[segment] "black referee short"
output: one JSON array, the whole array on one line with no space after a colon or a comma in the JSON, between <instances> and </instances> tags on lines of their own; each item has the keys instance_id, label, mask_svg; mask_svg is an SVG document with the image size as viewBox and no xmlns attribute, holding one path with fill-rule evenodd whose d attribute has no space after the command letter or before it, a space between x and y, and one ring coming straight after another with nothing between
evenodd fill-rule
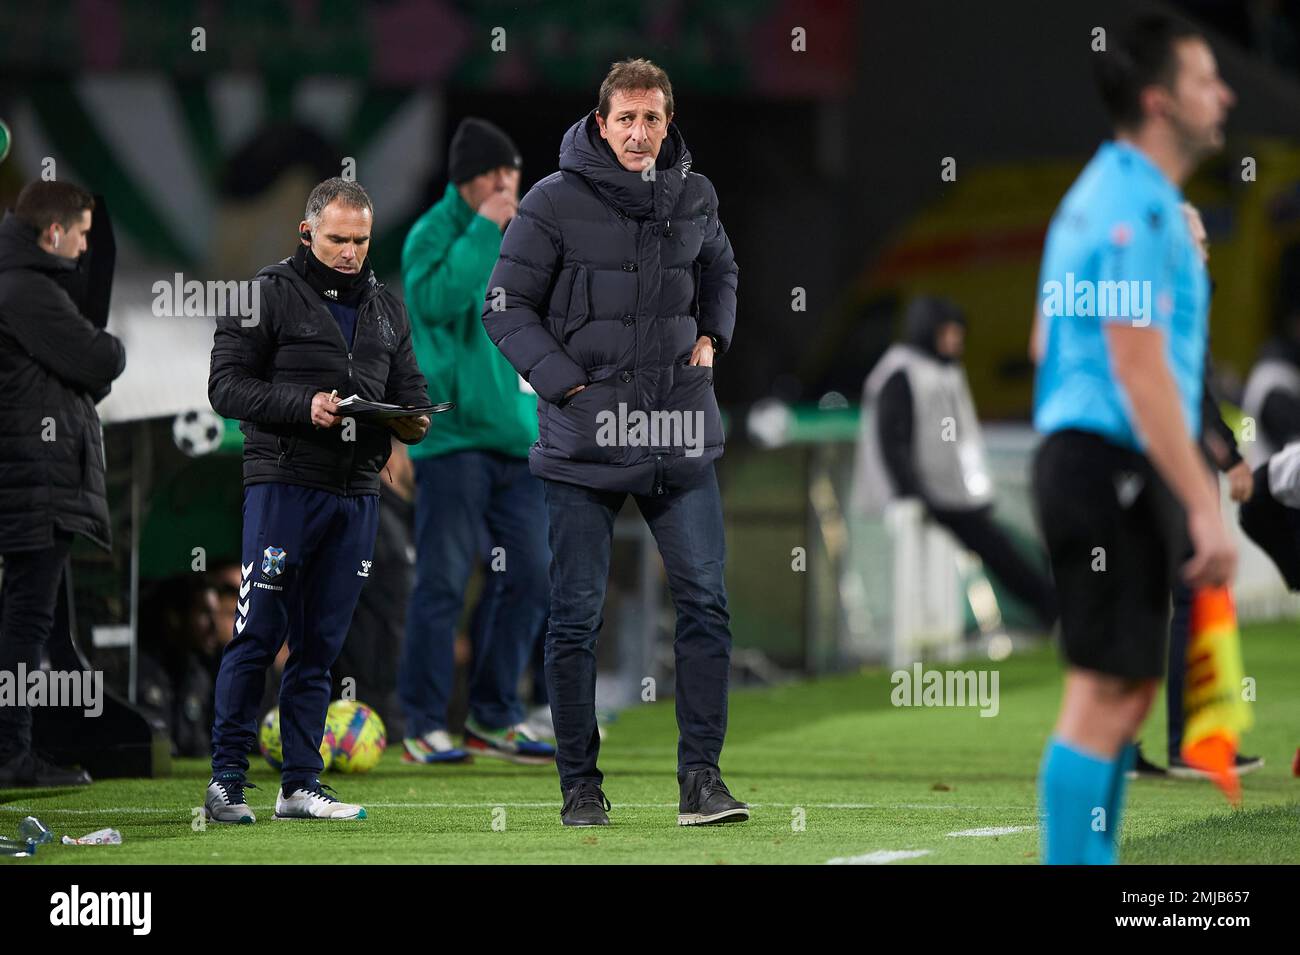
<instances>
[{"instance_id":1,"label":"black referee short","mask_svg":"<svg viewBox=\"0 0 1300 955\"><path fill-rule=\"evenodd\" d=\"M1074 666L1129 679L1159 678L1165 675L1171 592L1179 567L1190 554L1184 510L1145 456L1088 432L1068 430L1048 435L1036 454L1033 479L1038 516L1045 539L1058 593L1064 658Z\"/></svg>"}]
</instances>

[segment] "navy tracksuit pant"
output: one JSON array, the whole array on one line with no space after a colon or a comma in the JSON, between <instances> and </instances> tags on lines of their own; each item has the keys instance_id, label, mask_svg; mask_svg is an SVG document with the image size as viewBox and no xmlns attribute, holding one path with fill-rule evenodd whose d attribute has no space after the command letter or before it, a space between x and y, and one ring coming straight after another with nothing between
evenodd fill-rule
<instances>
[{"instance_id":1,"label":"navy tracksuit pant","mask_svg":"<svg viewBox=\"0 0 1300 955\"><path fill-rule=\"evenodd\" d=\"M255 749L266 670L287 638L290 652L281 683L279 706L283 749L282 783L287 790L315 779L324 767L319 753L331 691L330 669L342 648L364 582L370 573L378 522L378 495L350 497L280 482L248 486L244 493L240 600L236 609L234 640L225 647L216 683L212 770L248 769L248 753Z\"/></svg>"}]
</instances>

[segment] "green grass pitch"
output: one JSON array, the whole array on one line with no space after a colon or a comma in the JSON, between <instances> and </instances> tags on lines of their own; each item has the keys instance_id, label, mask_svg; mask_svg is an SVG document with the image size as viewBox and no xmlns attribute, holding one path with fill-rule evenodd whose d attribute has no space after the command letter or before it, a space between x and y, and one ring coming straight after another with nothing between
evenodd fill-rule
<instances>
[{"instance_id":1,"label":"green grass pitch","mask_svg":"<svg viewBox=\"0 0 1300 955\"><path fill-rule=\"evenodd\" d=\"M3 860L6 865L93 863L821 863L879 853L924 852L896 863L1036 863L1035 772L1059 699L1061 669L1052 651L1040 650L1000 663L1000 713L983 719L976 709L893 708L888 672L874 671L733 694L723 772L734 793L754 807L749 824L684 829L676 826L675 726L671 699L625 711L613 726L600 758L614 821L610 828L566 830L559 824L559 791L553 768L521 768L480 759L468 766L418 767L403 765L394 746L370 775L325 775L343 799L365 804L370 818L356 823L272 820L275 776L261 760L254 763L250 801L259 818L257 825L191 827L208 775L203 761L181 760L168 780L105 780L83 791L0 791L0 834L12 836L20 817L34 812L61 837L113 825L123 833L124 845L113 847L42 847L33 860ZM1246 674L1257 678L1256 723L1242 749L1266 757L1266 768L1244 779L1244 807L1234 811L1210 783L1176 781L1133 782L1123 823L1121 860L1132 863L1300 863L1300 780L1291 778L1290 763L1300 739L1300 636L1292 623L1247 628L1244 634ZM1142 735L1147 754L1164 757L1163 698ZM1017 829L997 836L951 835L986 828Z\"/></svg>"}]
</instances>

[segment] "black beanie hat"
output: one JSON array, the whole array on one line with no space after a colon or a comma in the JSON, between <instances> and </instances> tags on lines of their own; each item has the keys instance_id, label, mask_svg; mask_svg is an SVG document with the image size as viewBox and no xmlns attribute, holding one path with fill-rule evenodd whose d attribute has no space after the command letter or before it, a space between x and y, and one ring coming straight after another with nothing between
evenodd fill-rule
<instances>
[{"instance_id":1,"label":"black beanie hat","mask_svg":"<svg viewBox=\"0 0 1300 955\"><path fill-rule=\"evenodd\" d=\"M522 158L516 146L507 134L498 127L486 120L470 117L461 122L452 139L449 162L449 179L458 185L488 171L504 166L519 169L522 164Z\"/></svg>"}]
</instances>

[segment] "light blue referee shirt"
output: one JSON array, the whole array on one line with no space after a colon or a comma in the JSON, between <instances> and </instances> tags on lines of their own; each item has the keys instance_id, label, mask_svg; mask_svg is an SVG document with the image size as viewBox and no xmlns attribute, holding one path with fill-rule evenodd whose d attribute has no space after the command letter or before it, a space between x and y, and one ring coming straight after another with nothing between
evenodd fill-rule
<instances>
[{"instance_id":1,"label":"light blue referee shirt","mask_svg":"<svg viewBox=\"0 0 1300 955\"><path fill-rule=\"evenodd\" d=\"M1112 371L1103 326L1112 322L1129 323L1164 333L1166 358L1177 386L1189 436L1199 437L1201 400L1208 329L1209 279L1182 211L1182 193L1140 150L1124 142L1105 142L1064 197L1053 218L1046 239L1037 295L1043 348L1035 382L1034 427L1044 434L1072 428L1096 433L1117 444L1142 451L1145 443L1136 432L1131 407Z\"/></svg>"}]
</instances>

